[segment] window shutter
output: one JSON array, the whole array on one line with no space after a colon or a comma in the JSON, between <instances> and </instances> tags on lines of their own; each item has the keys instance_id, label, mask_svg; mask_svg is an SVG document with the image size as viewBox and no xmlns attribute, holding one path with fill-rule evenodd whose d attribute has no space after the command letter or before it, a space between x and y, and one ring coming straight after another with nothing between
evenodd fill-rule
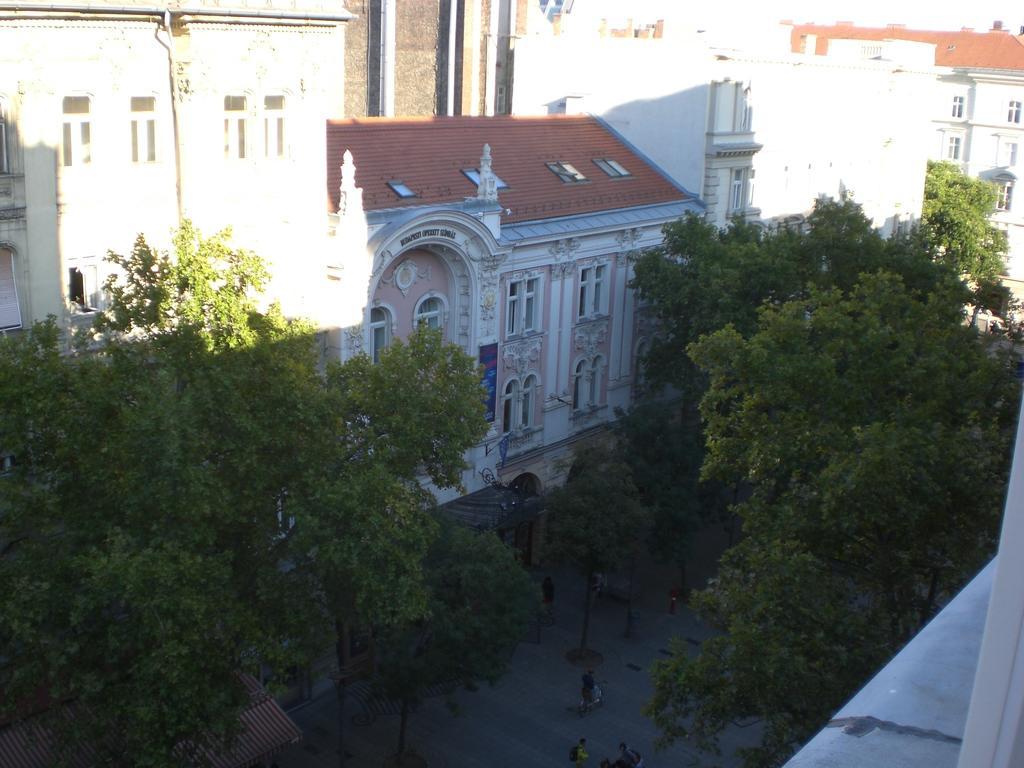
<instances>
[{"instance_id":1,"label":"window shutter","mask_svg":"<svg viewBox=\"0 0 1024 768\"><path fill-rule=\"evenodd\" d=\"M20 328L22 324L13 268L13 255L6 251L0 250L0 329L13 328Z\"/></svg>"}]
</instances>

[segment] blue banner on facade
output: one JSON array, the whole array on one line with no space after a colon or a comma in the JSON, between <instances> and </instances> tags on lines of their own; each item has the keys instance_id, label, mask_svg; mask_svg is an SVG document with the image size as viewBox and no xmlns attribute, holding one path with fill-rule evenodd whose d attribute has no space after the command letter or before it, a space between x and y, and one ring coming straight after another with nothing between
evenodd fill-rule
<instances>
[{"instance_id":1,"label":"blue banner on facade","mask_svg":"<svg viewBox=\"0 0 1024 768\"><path fill-rule=\"evenodd\" d=\"M484 345L479 348L479 361L484 370L483 377L483 383L486 390L485 402L486 408L485 418L489 422L493 422L495 418L497 371L498 353L497 342L492 344Z\"/></svg>"}]
</instances>

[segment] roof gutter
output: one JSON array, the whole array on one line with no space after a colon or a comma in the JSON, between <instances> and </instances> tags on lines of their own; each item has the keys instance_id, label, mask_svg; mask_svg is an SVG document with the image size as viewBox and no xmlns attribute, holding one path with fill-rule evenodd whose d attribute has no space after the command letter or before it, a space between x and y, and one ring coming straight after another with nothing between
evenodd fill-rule
<instances>
[{"instance_id":1,"label":"roof gutter","mask_svg":"<svg viewBox=\"0 0 1024 768\"><path fill-rule=\"evenodd\" d=\"M15 3L0 3L0 13L11 14L15 17L32 17L42 14L157 17L162 19L166 13L171 13L176 17L187 16L299 22L343 22L355 19L354 15L346 11L340 14L300 13L261 9L232 9L214 8L111 6L57 4L41 5L27 5Z\"/></svg>"}]
</instances>

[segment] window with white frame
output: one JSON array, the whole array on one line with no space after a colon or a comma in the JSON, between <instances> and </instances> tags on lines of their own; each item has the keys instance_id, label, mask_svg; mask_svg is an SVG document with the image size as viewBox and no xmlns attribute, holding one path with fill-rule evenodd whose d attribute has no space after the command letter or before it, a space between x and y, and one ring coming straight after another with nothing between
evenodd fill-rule
<instances>
[{"instance_id":1,"label":"window with white frame","mask_svg":"<svg viewBox=\"0 0 1024 768\"><path fill-rule=\"evenodd\" d=\"M538 378L531 374L524 379L522 384L521 399L520 425L523 429L532 427L534 406L535 392L537 388Z\"/></svg>"},{"instance_id":2,"label":"window with white frame","mask_svg":"<svg viewBox=\"0 0 1024 768\"><path fill-rule=\"evenodd\" d=\"M266 95L264 99L264 153L266 158L282 158L286 156L285 132L285 97L281 95Z\"/></svg>"},{"instance_id":3,"label":"window with white frame","mask_svg":"<svg viewBox=\"0 0 1024 768\"><path fill-rule=\"evenodd\" d=\"M427 327L433 329L441 329L443 321L444 306L442 300L438 297L434 296L422 299L416 308L414 315L414 328Z\"/></svg>"},{"instance_id":4,"label":"window with white frame","mask_svg":"<svg viewBox=\"0 0 1024 768\"><path fill-rule=\"evenodd\" d=\"M604 311L607 265L597 265L595 266L582 268L580 272L580 279L578 313L578 317L582 318L600 314Z\"/></svg>"},{"instance_id":5,"label":"window with white frame","mask_svg":"<svg viewBox=\"0 0 1024 768\"><path fill-rule=\"evenodd\" d=\"M729 210L730 213L738 213L745 209L745 187L746 173L745 169L738 168L732 170L731 176Z\"/></svg>"},{"instance_id":6,"label":"window with white frame","mask_svg":"<svg viewBox=\"0 0 1024 768\"><path fill-rule=\"evenodd\" d=\"M130 98L131 122L131 154L133 163L151 163L156 162L156 135L155 98L151 96Z\"/></svg>"},{"instance_id":7,"label":"window with white frame","mask_svg":"<svg viewBox=\"0 0 1024 768\"><path fill-rule=\"evenodd\" d=\"M97 264L89 261L83 261L69 268L68 296L70 301L78 306L82 311L99 311L106 308L106 297L103 285L103 277Z\"/></svg>"},{"instance_id":8,"label":"window with white frame","mask_svg":"<svg viewBox=\"0 0 1024 768\"><path fill-rule=\"evenodd\" d=\"M636 392L641 392L645 389L646 381L645 372L646 356L648 349L648 343L645 339L637 343L634 359L634 388Z\"/></svg>"},{"instance_id":9,"label":"window with white frame","mask_svg":"<svg viewBox=\"0 0 1024 768\"><path fill-rule=\"evenodd\" d=\"M1000 211L1009 211L1011 208L1014 183L1013 179L1001 178L996 180L997 186L997 196L996 209Z\"/></svg>"},{"instance_id":10,"label":"window with white frame","mask_svg":"<svg viewBox=\"0 0 1024 768\"><path fill-rule=\"evenodd\" d=\"M10 173L10 153L7 117L6 102L0 98L0 175L6 174Z\"/></svg>"},{"instance_id":11,"label":"window with white frame","mask_svg":"<svg viewBox=\"0 0 1024 768\"><path fill-rule=\"evenodd\" d=\"M224 157L230 159L245 159L247 155L248 98L244 95L229 95L224 97Z\"/></svg>"},{"instance_id":12,"label":"window with white frame","mask_svg":"<svg viewBox=\"0 0 1024 768\"><path fill-rule=\"evenodd\" d=\"M1018 142L1014 141L1001 141L999 154L998 165L1009 167L1016 165L1018 152Z\"/></svg>"},{"instance_id":13,"label":"window with white frame","mask_svg":"<svg viewBox=\"0 0 1024 768\"><path fill-rule=\"evenodd\" d=\"M511 432L517 429L519 425L519 419L518 412L520 408L520 387L517 379L512 378L507 381L503 391L502 414L502 430L506 433Z\"/></svg>"},{"instance_id":14,"label":"window with white frame","mask_svg":"<svg viewBox=\"0 0 1024 768\"><path fill-rule=\"evenodd\" d=\"M77 166L91 163L91 101L89 96L68 96L63 98L62 165L66 167Z\"/></svg>"},{"instance_id":15,"label":"window with white frame","mask_svg":"<svg viewBox=\"0 0 1024 768\"><path fill-rule=\"evenodd\" d=\"M374 363L379 363L382 352L390 345L391 341L392 318L390 313L387 309L380 307L373 307L370 314L371 344L371 356Z\"/></svg>"},{"instance_id":16,"label":"window with white frame","mask_svg":"<svg viewBox=\"0 0 1024 768\"><path fill-rule=\"evenodd\" d=\"M955 161L959 161L961 158L962 136L958 135L951 135L947 137L946 159Z\"/></svg>"},{"instance_id":17,"label":"window with white frame","mask_svg":"<svg viewBox=\"0 0 1024 768\"><path fill-rule=\"evenodd\" d=\"M20 328L22 324L14 267L14 254L10 250L0 247L0 329Z\"/></svg>"},{"instance_id":18,"label":"window with white frame","mask_svg":"<svg viewBox=\"0 0 1024 768\"><path fill-rule=\"evenodd\" d=\"M509 281L507 291L506 314L506 335L511 336L530 332L536 329L537 298L539 283L538 278L525 278Z\"/></svg>"},{"instance_id":19,"label":"window with white frame","mask_svg":"<svg viewBox=\"0 0 1024 768\"><path fill-rule=\"evenodd\" d=\"M965 102L965 97L961 95L953 96L951 115L954 118L959 119L963 117Z\"/></svg>"},{"instance_id":20,"label":"window with white frame","mask_svg":"<svg viewBox=\"0 0 1024 768\"><path fill-rule=\"evenodd\" d=\"M1021 122L1021 101L1013 100L1009 102L1008 109L1007 122L1018 124Z\"/></svg>"},{"instance_id":21,"label":"window with white frame","mask_svg":"<svg viewBox=\"0 0 1024 768\"><path fill-rule=\"evenodd\" d=\"M597 406L601 400L601 381L604 361L602 356L598 355L591 359L584 358L578 361L574 369L572 387L572 407L575 412Z\"/></svg>"}]
</instances>

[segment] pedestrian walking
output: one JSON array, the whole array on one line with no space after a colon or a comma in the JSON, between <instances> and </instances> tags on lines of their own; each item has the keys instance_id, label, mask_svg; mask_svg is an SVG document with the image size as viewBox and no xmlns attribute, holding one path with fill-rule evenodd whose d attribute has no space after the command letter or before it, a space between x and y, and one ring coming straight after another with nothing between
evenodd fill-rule
<instances>
[{"instance_id":1,"label":"pedestrian walking","mask_svg":"<svg viewBox=\"0 0 1024 768\"><path fill-rule=\"evenodd\" d=\"M573 746L570 751L570 760L574 763L577 768L581 768L589 757L589 755L586 750L586 739L581 737L577 745Z\"/></svg>"},{"instance_id":2,"label":"pedestrian walking","mask_svg":"<svg viewBox=\"0 0 1024 768\"><path fill-rule=\"evenodd\" d=\"M621 742L619 746L620 752L620 761L625 765L634 768L644 768L644 763L642 755L637 751L629 747L625 742Z\"/></svg>"},{"instance_id":3,"label":"pedestrian walking","mask_svg":"<svg viewBox=\"0 0 1024 768\"><path fill-rule=\"evenodd\" d=\"M548 615L553 615L553 604L555 588L550 574L543 579L542 586L543 605L545 610Z\"/></svg>"}]
</instances>

